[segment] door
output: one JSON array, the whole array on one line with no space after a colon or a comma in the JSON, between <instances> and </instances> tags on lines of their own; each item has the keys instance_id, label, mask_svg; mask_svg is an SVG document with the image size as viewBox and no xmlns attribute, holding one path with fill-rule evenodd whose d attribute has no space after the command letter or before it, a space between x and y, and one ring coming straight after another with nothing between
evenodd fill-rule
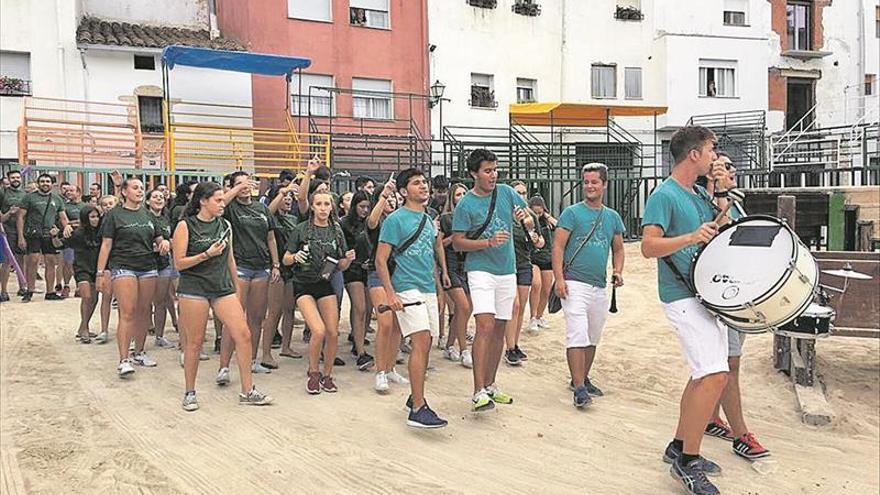
<instances>
[{"instance_id":1,"label":"door","mask_svg":"<svg viewBox=\"0 0 880 495\"><path fill-rule=\"evenodd\" d=\"M787 83L786 125L787 130L791 128L812 109L815 104L814 82L812 79L788 78ZM811 115L802 122L804 127L812 123L813 115Z\"/></svg>"}]
</instances>

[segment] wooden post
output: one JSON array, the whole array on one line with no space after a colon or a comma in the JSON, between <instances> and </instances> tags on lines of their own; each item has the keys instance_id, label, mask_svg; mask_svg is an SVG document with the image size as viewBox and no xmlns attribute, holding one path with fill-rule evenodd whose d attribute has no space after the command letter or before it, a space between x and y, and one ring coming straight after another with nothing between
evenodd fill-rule
<instances>
[{"instance_id":1,"label":"wooden post","mask_svg":"<svg viewBox=\"0 0 880 495\"><path fill-rule=\"evenodd\" d=\"M856 251L865 251L869 252L872 251L874 228L874 222L871 220L859 220L857 223L857 242Z\"/></svg>"},{"instance_id":2,"label":"wooden post","mask_svg":"<svg viewBox=\"0 0 880 495\"><path fill-rule=\"evenodd\" d=\"M828 207L828 220L826 244L826 249L830 251L841 251L844 249L845 225L845 194L841 192L834 192L830 195Z\"/></svg>"},{"instance_id":3,"label":"wooden post","mask_svg":"<svg viewBox=\"0 0 880 495\"><path fill-rule=\"evenodd\" d=\"M783 336L774 335L774 367L778 370L782 371L788 374L791 370L791 357L792 345L791 338ZM791 195L780 195L777 199L777 216L786 222L792 230L795 230L796 224L796 197Z\"/></svg>"}]
</instances>

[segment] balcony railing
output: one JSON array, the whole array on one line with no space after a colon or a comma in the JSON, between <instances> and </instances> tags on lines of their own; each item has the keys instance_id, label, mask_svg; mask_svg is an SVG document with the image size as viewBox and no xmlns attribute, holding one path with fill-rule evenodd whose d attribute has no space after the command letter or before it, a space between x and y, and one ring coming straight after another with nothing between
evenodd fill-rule
<instances>
[{"instance_id":1,"label":"balcony railing","mask_svg":"<svg viewBox=\"0 0 880 495\"><path fill-rule=\"evenodd\" d=\"M32 94L31 81L5 76L0 76L0 96L29 96Z\"/></svg>"},{"instance_id":2,"label":"balcony railing","mask_svg":"<svg viewBox=\"0 0 880 495\"><path fill-rule=\"evenodd\" d=\"M476 86L472 86L471 91L471 98L469 102L470 107L483 108L494 108L498 107L498 103L495 99L494 91L492 91L487 88Z\"/></svg>"}]
</instances>

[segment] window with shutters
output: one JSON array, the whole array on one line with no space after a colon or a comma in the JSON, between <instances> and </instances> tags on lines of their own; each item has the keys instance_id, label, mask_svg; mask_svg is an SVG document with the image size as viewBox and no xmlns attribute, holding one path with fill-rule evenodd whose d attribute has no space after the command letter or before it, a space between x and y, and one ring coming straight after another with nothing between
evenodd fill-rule
<instances>
[{"instance_id":1,"label":"window with shutters","mask_svg":"<svg viewBox=\"0 0 880 495\"><path fill-rule=\"evenodd\" d=\"M639 67L625 67L625 99L642 99L642 69Z\"/></svg>"},{"instance_id":2,"label":"window with shutters","mask_svg":"<svg viewBox=\"0 0 880 495\"><path fill-rule=\"evenodd\" d=\"M494 88L494 75L471 73L471 96L469 102L470 106L476 108L496 108L499 104L495 101Z\"/></svg>"},{"instance_id":3,"label":"window with shutters","mask_svg":"<svg viewBox=\"0 0 880 495\"><path fill-rule=\"evenodd\" d=\"M350 25L381 29L390 29L390 23L389 0L350 0Z\"/></svg>"},{"instance_id":4,"label":"window with shutters","mask_svg":"<svg viewBox=\"0 0 880 495\"><path fill-rule=\"evenodd\" d=\"M352 82L353 96L352 94L353 110L353 115L355 118L393 120L392 93L392 82L388 80L357 78L353 78Z\"/></svg>"},{"instance_id":5,"label":"window with shutters","mask_svg":"<svg viewBox=\"0 0 880 495\"><path fill-rule=\"evenodd\" d=\"M327 75L294 73L291 79L291 114L296 115L308 115L326 117L332 116L332 94L327 90L318 88L333 88L333 76Z\"/></svg>"},{"instance_id":6,"label":"window with shutters","mask_svg":"<svg viewBox=\"0 0 880 495\"><path fill-rule=\"evenodd\" d=\"M537 101L536 96L536 80L524 78L517 78L516 83L517 81L517 103L531 103Z\"/></svg>"},{"instance_id":7,"label":"window with shutters","mask_svg":"<svg viewBox=\"0 0 880 495\"><path fill-rule=\"evenodd\" d=\"M141 131L149 133L160 133L164 131L164 125L162 115L162 103L163 99L160 97L146 96L138 95L138 105Z\"/></svg>"},{"instance_id":8,"label":"window with shutters","mask_svg":"<svg viewBox=\"0 0 880 495\"><path fill-rule=\"evenodd\" d=\"M288 17L297 19L326 22L332 22L332 0L288 0Z\"/></svg>"},{"instance_id":9,"label":"window with shutters","mask_svg":"<svg viewBox=\"0 0 880 495\"><path fill-rule=\"evenodd\" d=\"M747 18L748 0L724 0L723 21L724 25L729 26L747 26L748 23Z\"/></svg>"},{"instance_id":10,"label":"window with shutters","mask_svg":"<svg viewBox=\"0 0 880 495\"><path fill-rule=\"evenodd\" d=\"M616 65L612 64L593 64L591 68L591 96L598 99L607 98L616 98Z\"/></svg>"}]
</instances>

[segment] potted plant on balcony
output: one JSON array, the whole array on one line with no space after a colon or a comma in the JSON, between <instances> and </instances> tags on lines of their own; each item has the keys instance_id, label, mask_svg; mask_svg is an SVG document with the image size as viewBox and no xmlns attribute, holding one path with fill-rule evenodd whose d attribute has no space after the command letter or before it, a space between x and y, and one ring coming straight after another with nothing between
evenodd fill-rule
<instances>
[{"instance_id":1,"label":"potted plant on balcony","mask_svg":"<svg viewBox=\"0 0 880 495\"><path fill-rule=\"evenodd\" d=\"M5 95L13 95L22 94L24 90L24 80L7 76L0 76L0 94Z\"/></svg>"},{"instance_id":2,"label":"potted plant on balcony","mask_svg":"<svg viewBox=\"0 0 880 495\"><path fill-rule=\"evenodd\" d=\"M636 7L632 6L616 6L615 18L619 20L631 20L638 21L642 20L644 16L640 9Z\"/></svg>"}]
</instances>

